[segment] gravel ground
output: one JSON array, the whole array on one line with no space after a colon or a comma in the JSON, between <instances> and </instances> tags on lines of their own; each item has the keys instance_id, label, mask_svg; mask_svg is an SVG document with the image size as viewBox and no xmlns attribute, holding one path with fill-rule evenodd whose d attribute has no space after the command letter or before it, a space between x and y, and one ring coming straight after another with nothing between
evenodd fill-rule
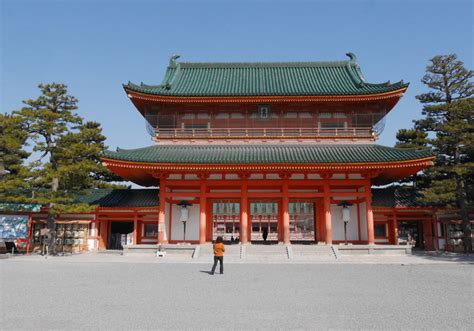
<instances>
[{"instance_id":1,"label":"gravel ground","mask_svg":"<svg viewBox=\"0 0 474 331\"><path fill-rule=\"evenodd\" d=\"M433 265L321 264L227 264L224 275L208 275L211 264L93 263L73 263L56 260L23 261L8 259L0 261L1 301L0 326L1 330L38 329L207 329L416 329L468 329L472 328L474 266L454 264Z\"/></svg>"}]
</instances>

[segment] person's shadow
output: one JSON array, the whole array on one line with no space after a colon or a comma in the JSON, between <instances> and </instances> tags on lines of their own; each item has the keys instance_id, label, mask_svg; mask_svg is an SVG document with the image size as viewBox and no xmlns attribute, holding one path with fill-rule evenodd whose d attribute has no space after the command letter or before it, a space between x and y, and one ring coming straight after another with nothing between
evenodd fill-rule
<instances>
[{"instance_id":1,"label":"person's shadow","mask_svg":"<svg viewBox=\"0 0 474 331\"><path fill-rule=\"evenodd\" d=\"M212 275L212 272L210 271L206 271L202 270L199 272L203 273L207 273L206 274Z\"/></svg>"}]
</instances>

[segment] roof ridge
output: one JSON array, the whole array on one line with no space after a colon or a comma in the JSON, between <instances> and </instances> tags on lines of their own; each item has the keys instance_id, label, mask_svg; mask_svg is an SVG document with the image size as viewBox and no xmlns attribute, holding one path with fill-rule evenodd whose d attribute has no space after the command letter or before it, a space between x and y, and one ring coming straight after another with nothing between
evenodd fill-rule
<instances>
[{"instance_id":1,"label":"roof ridge","mask_svg":"<svg viewBox=\"0 0 474 331\"><path fill-rule=\"evenodd\" d=\"M208 69L217 68L243 68L247 67L256 68L260 67L264 68L271 67L316 67L320 66L337 67L341 67L347 65L347 64L354 65L352 61L348 60L342 60L340 61L273 61L251 62L179 62L182 68L210 68Z\"/></svg>"}]
</instances>

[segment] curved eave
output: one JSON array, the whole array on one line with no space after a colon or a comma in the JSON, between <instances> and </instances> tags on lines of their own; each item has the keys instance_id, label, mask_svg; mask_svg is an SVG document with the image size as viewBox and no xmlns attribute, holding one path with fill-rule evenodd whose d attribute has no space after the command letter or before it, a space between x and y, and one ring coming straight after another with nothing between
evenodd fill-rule
<instances>
[{"instance_id":1,"label":"curved eave","mask_svg":"<svg viewBox=\"0 0 474 331\"><path fill-rule=\"evenodd\" d=\"M305 95L293 96L289 95L275 96L169 96L148 94L135 91L125 86L124 87L128 97L132 100L148 101L160 103L281 103L304 102L362 102L383 100L392 99L398 99L402 97L409 86L405 85L399 89L390 92L371 94L349 95Z\"/></svg>"},{"instance_id":2,"label":"curved eave","mask_svg":"<svg viewBox=\"0 0 474 331\"><path fill-rule=\"evenodd\" d=\"M432 165L434 157L429 157L420 159L391 162L336 163L300 164L194 164L172 163L158 163L136 162L118 160L107 158L101 158L104 165L112 171L122 177L138 184L146 186L157 185L158 183L159 174L178 173L203 173L226 172L280 172L289 171L293 172L336 173L363 173L370 174L373 178L373 184L383 184L404 178Z\"/></svg>"}]
</instances>

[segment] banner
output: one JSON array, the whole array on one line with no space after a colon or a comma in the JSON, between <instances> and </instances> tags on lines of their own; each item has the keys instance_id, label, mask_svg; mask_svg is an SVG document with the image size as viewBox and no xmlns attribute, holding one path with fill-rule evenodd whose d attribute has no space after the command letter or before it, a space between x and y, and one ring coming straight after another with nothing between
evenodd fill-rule
<instances>
[{"instance_id":1,"label":"banner","mask_svg":"<svg viewBox=\"0 0 474 331\"><path fill-rule=\"evenodd\" d=\"M0 215L0 238L7 239L23 239L27 238L28 232L28 215Z\"/></svg>"}]
</instances>

